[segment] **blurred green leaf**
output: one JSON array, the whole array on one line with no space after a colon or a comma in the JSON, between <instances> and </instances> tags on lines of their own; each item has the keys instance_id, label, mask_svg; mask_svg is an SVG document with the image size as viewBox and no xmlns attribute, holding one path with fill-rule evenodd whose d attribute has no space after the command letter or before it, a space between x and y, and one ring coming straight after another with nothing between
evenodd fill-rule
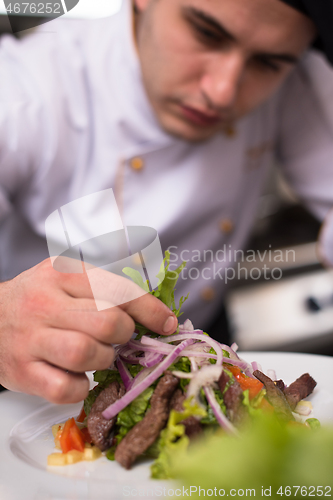
<instances>
[{"instance_id":1,"label":"blurred green leaf","mask_svg":"<svg viewBox=\"0 0 333 500\"><path fill-rule=\"evenodd\" d=\"M295 424L282 424L272 417L261 416L254 421L251 429L247 429L240 437L235 437L224 434L211 437L205 441L192 446L189 453L185 452L173 456L172 475L179 480L182 485L199 487L207 489L211 488L224 489L227 493L231 488L247 490L253 487L256 491L256 496L261 496L261 488L272 488L272 498L278 499L284 498L276 493L280 487L299 485L308 487L327 486L333 486L333 428L321 428L314 431L306 427ZM292 490L292 498L303 498L305 490L301 491ZM193 493L191 498L198 499L200 495Z\"/></svg>"}]
</instances>

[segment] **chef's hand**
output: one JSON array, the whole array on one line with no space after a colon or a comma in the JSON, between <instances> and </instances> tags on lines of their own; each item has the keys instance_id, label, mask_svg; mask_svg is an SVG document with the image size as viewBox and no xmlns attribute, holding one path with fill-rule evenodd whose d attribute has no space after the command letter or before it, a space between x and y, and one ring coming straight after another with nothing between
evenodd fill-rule
<instances>
[{"instance_id":1,"label":"chef's hand","mask_svg":"<svg viewBox=\"0 0 333 500\"><path fill-rule=\"evenodd\" d=\"M177 327L177 319L169 309L159 300L148 294L119 306L115 306L98 312L86 273L77 274L58 272L52 266L50 259L48 259L11 280L0 284L0 383L7 388L12 390L40 396L54 403L74 403L86 398L89 388L89 383L84 371L107 369L114 359L114 350L110 343L125 343L130 339L134 331L135 320L157 333L166 335L174 332ZM139 287L127 279L98 270L102 277L104 273L109 281L109 289L117 296L128 296L128 289L136 292Z\"/></svg>"}]
</instances>

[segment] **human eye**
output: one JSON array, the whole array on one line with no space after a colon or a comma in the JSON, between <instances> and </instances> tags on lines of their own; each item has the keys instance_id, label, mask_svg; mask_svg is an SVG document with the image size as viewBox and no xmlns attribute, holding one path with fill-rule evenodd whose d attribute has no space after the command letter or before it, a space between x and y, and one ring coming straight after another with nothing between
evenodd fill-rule
<instances>
[{"instance_id":1,"label":"human eye","mask_svg":"<svg viewBox=\"0 0 333 500\"><path fill-rule=\"evenodd\" d=\"M187 11L183 12L183 16L194 36L200 43L206 46L219 47L227 41L227 38L223 36L223 33L211 22L191 12Z\"/></svg>"},{"instance_id":2,"label":"human eye","mask_svg":"<svg viewBox=\"0 0 333 500\"><path fill-rule=\"evenodd\" d=\"M254 60L255 65L260 69L264 71L268 71L272 72L279 73L282 69L281 65L277 63L270 58L266 57L256 57Z\"/></svg>"},{"instance_id":3,"label":"human eye","mask_svg":"<svg viewBox=\"0 0 333 500\"><path fill-rule=\"evenodd\" d=\"M202 41L215 44L221 43L222 39L221 34L216 31L213 29L202 23L192 21L191 25L194 32L197 37Z\"/></svg>"}]
</instances>

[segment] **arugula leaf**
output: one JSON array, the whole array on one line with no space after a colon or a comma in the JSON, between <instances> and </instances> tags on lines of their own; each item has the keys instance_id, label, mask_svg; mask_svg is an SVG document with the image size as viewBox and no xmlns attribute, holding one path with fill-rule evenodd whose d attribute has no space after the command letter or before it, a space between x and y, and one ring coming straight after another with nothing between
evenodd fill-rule
<instances>
[{"instance_id":1,"label":"arugula leaf","mask_svg":"<svg viewBox=\"0 0 333 500\"><path fill-rule=\"evenodd\" d=\"M169 270L170 262L170 251L165 251L165 257L161 265L161 268L157 276L160 282L156 290L149 291L148 282L144 282L139 271L127 267L122 270L128 276L137 284L146 291L160 300L170 308L177 317L182 315L181 309L184 303L188 299L188 295L185 297L181 297L177 308L174 295L176 285L180 274L186 265L185 261L175 270ZM158 335L138 323L135 323L135 329L137 333L136 339L140 339L144 335L148 334L153 337Z\"/></svg>"},{"instance_id":2,"label":"arugula leaf","mask_svg":"<svg viewBox=\"0 0 333 500\"><path fill-rule=\"evenodd\" d=\"M131 278L134 283L136 284L145 291L149 293L149 289L148 280L144 281L139 271L133 269L128 267L126 267L122 269L123 273Z\"/></svg>"},{"instance_id":3,"label":"arugula leaf","mask_svg":"<svg viewBox=\"0 0 333 500\"><path fill-rule=\"evenodd\" d=\"M99 385L103 386L103 388L107 387L112 383L110 382L116 381L121 382L121 378L119 373L118 370L111 370L108 369L104 370L99 370L95 372L94 371L93 377L94 375L94 381L99 383Z\"/></svg>"},{"instance_id":4,"label":"arugula leaf","mask_svg":"<svg viewBox=\"0 0 333 500\"><path fill-rule=\"evenodd\" d=\"M88 396L85 398L84 403L84 409L86 416L88 416L91 410L91 408L97 397L102 391L104 389L100 388L99 390L98 385L95 389L89 391Z\"/></svg>"}]
</instances>

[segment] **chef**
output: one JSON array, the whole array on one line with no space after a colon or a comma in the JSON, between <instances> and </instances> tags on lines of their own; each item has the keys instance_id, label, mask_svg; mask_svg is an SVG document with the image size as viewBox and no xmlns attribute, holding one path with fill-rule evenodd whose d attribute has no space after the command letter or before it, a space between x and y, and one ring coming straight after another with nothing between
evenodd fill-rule
<instances>
[{"instance_id":1,"label":"chef","mask_svg":"<svg viewBox=\"0 0 333 500\"><path fill-rule=\"evenodd\" d=\"M45 220L64 204L112 187L125 226L150 226L157 231L164 249L170 248L173 270L184 259L188 261L187 270L178 284L178 296L191 293L184 310L197 328L208 328L218 314L230 267L234 266L234 251L242 248L251 229L259 196L274 155L279 156L285 176L296 193L321 221L328 215L333 203L333 73L322 53L306 50L314 43L333 63L332 19L328 3L306 0L287 4L279 0L134 0L124 0L120 12L111 18L94 21L51 21L21 41L9 37L2 40L0 50L1 86L0 135L0 306L0 383L8 388L42 396L56 403L76 402L85 397L89 387L84 371L109 367L114 355L111 343L126 342L132 335L135 319L162 335L174 332L178 321L161 302L150 295L97 313L86 275L58 273L49 261L45 235ZM96 224L100 213L88 206L82 208L82 219L88 227Z\"/></svg>"}]
</instances>

